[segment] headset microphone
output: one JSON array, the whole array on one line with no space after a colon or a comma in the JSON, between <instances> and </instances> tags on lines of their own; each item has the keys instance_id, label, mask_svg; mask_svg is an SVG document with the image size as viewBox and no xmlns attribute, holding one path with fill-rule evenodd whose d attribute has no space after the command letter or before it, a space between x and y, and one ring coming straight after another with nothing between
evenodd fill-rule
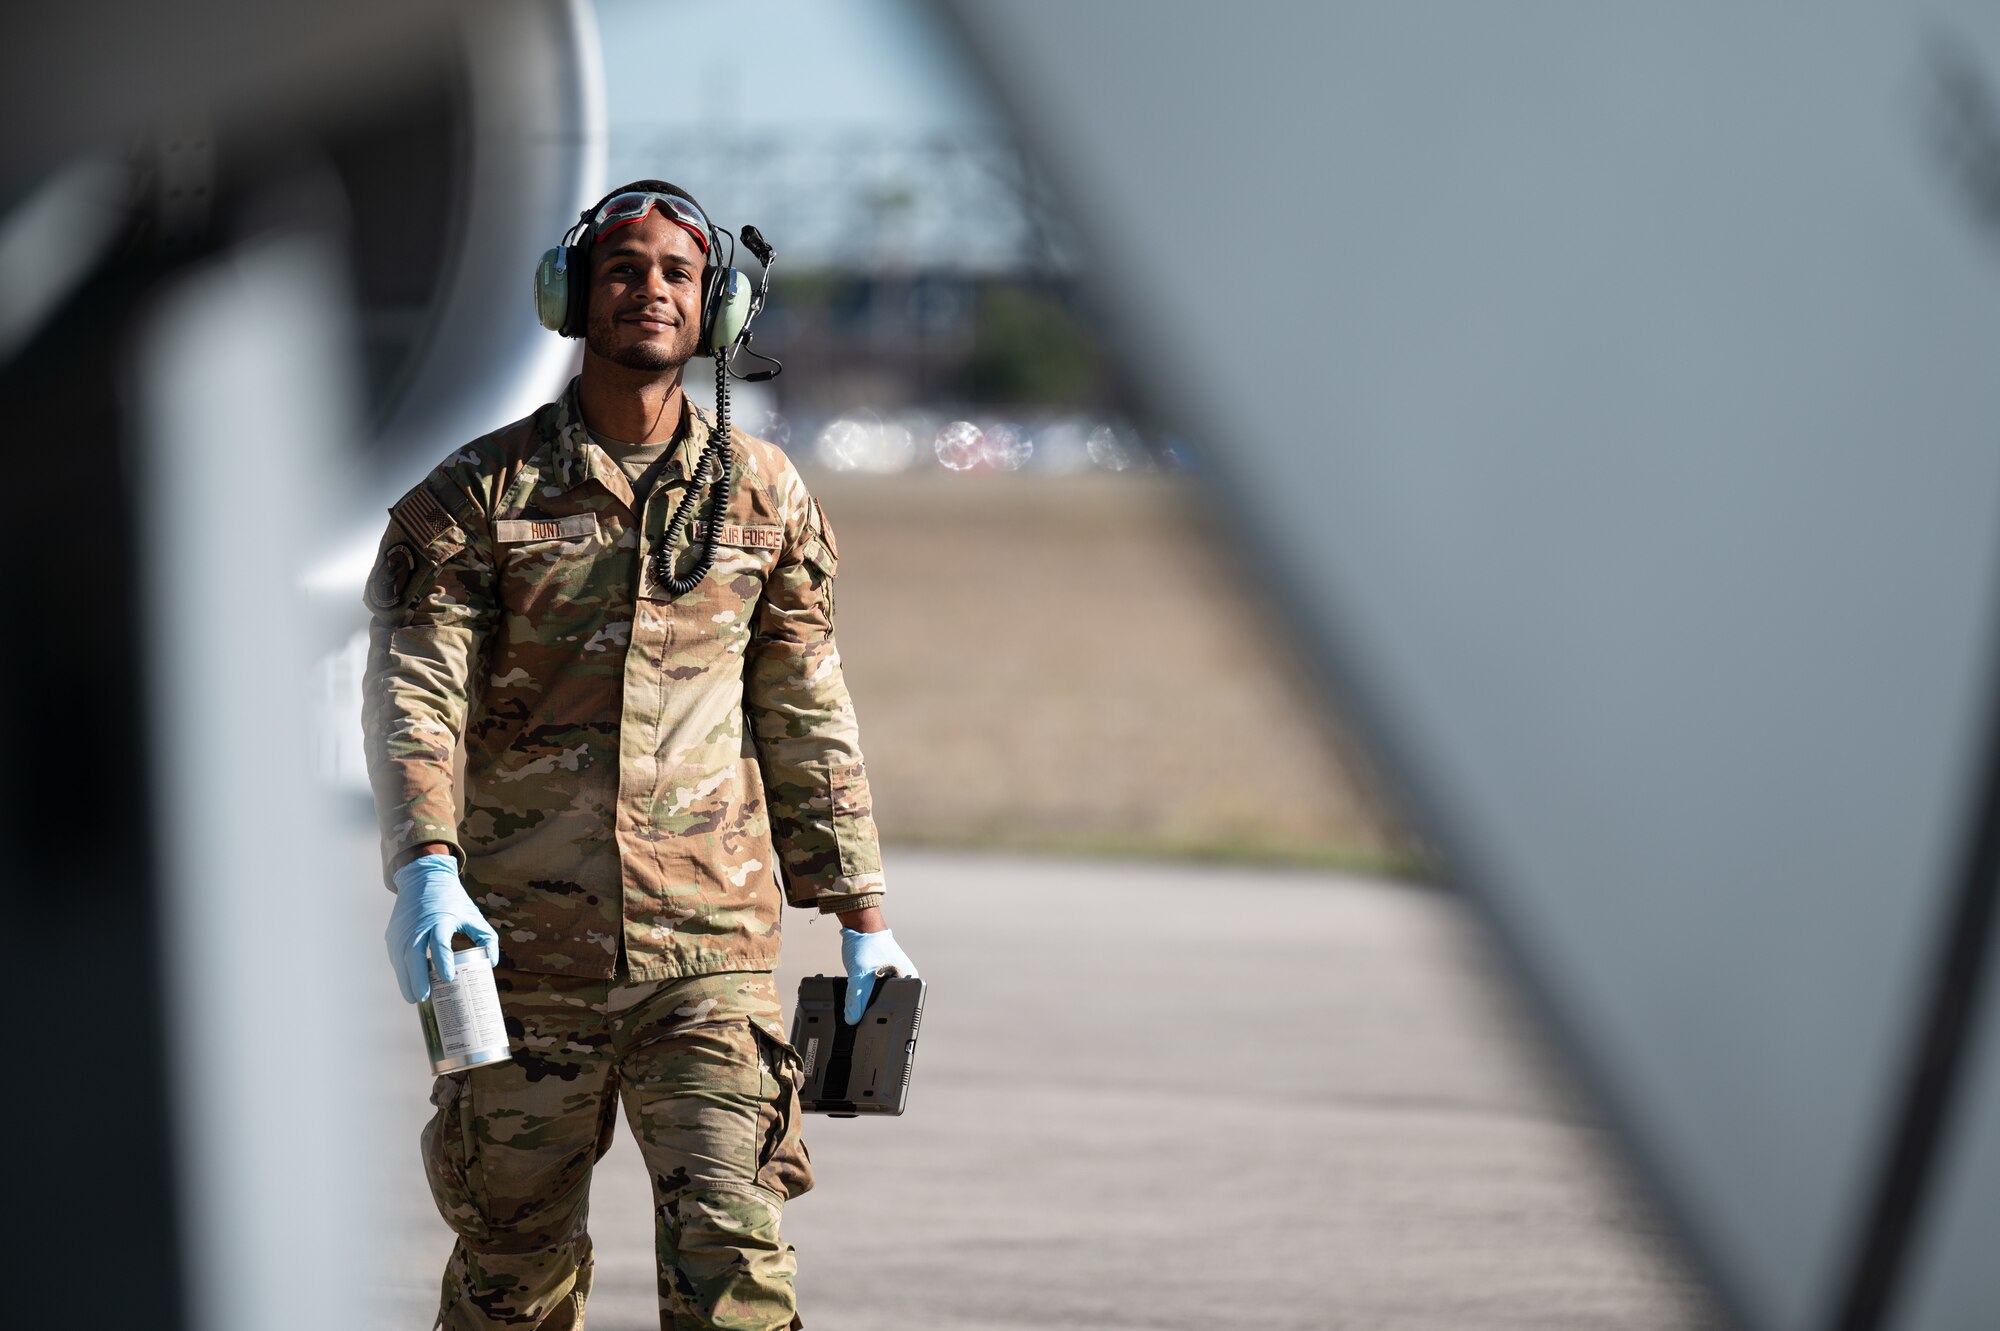
<instances>
[{"instance_id":1,"label":"headset microphone","mask_svg":"<svg viewBox=\"0 0 2000 1331\"><path fill-rule=\"evenodd\" d=\"M768 295L772 267L776 252L755 226L746 224L741 228L740 235L744 244L758 260L761 270L758 287L752 299L738 351L755 359L768 363L772 368L744 373L734 369L735 351L730 354L730 373L746 382L763 382L774 378L783 371L782 362L773 357L755 352L751 345L752 337L748 324L762 308Z\"/></svg>"}]
</instances>

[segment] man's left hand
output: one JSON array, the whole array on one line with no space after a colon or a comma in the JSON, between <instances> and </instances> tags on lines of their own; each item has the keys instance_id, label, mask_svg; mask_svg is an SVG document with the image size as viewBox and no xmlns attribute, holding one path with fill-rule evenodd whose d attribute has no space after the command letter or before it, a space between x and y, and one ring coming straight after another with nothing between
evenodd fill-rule
<instances>
[{"instance_id":1,"label":"man's left hand","mask_svg":"<svg viewBox=\"0 0 2000 1331\"><path fill-rule=\"evenodd\" d=\"M842 960L847 976L846 993L843 1016L848 1025L858 1025L872 995L878 972L887 969L905 977L914 978L919 975L915 965L894 939L891 930L884 928L871 932L858 932L844 926L841 930Z\"/></svg>"}]
</instances>

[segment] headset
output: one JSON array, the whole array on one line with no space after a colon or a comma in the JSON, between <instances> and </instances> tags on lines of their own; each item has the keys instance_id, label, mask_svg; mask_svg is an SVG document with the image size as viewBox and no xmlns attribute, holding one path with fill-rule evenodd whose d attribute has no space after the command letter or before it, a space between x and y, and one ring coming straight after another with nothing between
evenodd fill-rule
<instances>
[{"instance_id":1,"label":"headset","mask_svg":"<svg viewBox=\"0 0 2000 1331\"><path fill-rule=\"evenodd\" d=\"M745 337L768 285L768 271L764 283L755 288L745 274L733 266L734 241L717 229L691 197L662 181L643 181L614 192L583 210L557 246L545 251L535 273L534 298L539 323L546 329L574 339L584 336L589 276L587 269L593 217L606 203L624 193L656 194L686 201L695 217L679 216L676 221L699 219L707 240L706 270L701 306L702 321L699 353L729 355ZM729 239L728 261L724 259L724 239Z\"/></svg>"},{"instance_id":2,"label":"headset","mask_svg":"<svg viewBox=\"0 0 2000 1331\"><path fill-rule=\"evenodd\" d=\"M545 329L574 339L585 335L592 222L604 205L628 192L666 197L678 223L701 226L708 239L697 354L710 354L716 361L716 422L696 470L695 478L654 549L650 563L653 580L673 598L686 594L706 576L714 564L735 470L734 452L729 446L729 377L755 382L771 379L783 370L781 361L751 350L751 326L766 300L775 253L754 225L741 228L742 240L760 262L761 276L755 286L734 264L734 238L716 228L693 198L664 181L648 180L615 191L584 210L556 246L544 252L535 272L534 297L538 320ZM687 575L674 576L671 555L705 495L713 505L698 563ZM741 373L732 364L739 352L771 365L771 369ZM670 202L677 198L689 206L685 211ZM723 256L723 240L729 240L727 261Z\"/></svg>"}]
</instances>

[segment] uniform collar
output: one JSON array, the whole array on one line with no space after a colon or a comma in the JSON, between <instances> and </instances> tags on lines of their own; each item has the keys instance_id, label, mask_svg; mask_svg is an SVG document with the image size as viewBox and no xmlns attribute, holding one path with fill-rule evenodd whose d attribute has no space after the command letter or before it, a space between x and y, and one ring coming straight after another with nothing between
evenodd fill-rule
<instances>
[{"instance_id":1,"label":"uniform collar","mask_svg":"<svg viewBox=\"0 0 2000 1331\"><path fill-rule=\"evenodd\" d=\"M578 406L578 381L573 378L555 405L556 409L551 425L555 470L564 489L570 489L593 479L630 502L630 488L622 468L591 438ZM712 419L708 412L688 400L684 393L681 421L675 435L677 442L670 455L669 468L684 481L692 478L694 465L712 432Z\"/></svg>"}]
</instances>

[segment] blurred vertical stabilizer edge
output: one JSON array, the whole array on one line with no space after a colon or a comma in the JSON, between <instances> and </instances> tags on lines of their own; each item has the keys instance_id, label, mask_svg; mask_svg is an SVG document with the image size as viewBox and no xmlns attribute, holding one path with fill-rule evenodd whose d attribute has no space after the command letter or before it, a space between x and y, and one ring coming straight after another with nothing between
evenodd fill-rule
<instances>
[{"instance_id":1,"label":"blurred vertical stabilizer edge","mask_svg":"<svg viewBox=\"0 0 2000 1331\"><path fill-rule=\"evenodd\" d=\"M0 319L0 404L38 491L16 519L19 641L0 661L16 709L12 762L0 766L0 860L33 1046L11 1098L22 1225L42 1238L9 1315L25 1325L253 1328L358 1326L378 1242L355 1205L362 1159L386 1159L351 997L364 985L392 983L370 918L390 907L376 876L334 882L318 839L332 819L352 820L315 772L315 749L352 754L358 699L328 699L327 654L342 656L361 621L359 577L326 576L429 462L558 389L569 348L537 327L529 298L532 266L601 183L604 125L597 39L587 0L509 0L477 4L103 4L24 11L0 60L0 272L12 294Z\"/></svg>"},{"instance_id":2,"label":"blurred vertical stabilizer edge","mask_svg":"<svg viewBox=\"0 0 2000 1331\"><path fill-rule=\"evenodd\" d=\"M334 881L328 835L340 812L314 777L310 609L296 591L311 532L290 510L325 492L333 461L358 424L346 292L337 249L321 237L266 238L190 271L162 292L138 344L132 373L138 408L145 635L157 817L170 1110L183 1185L178 1201L190 1326L229 1331L276 1327L328 1331L355 1326L369 1279L352 1264L364 1210L356 1188L382 1143L367 1139L372 1071L353 1022L352 987L367 980L380 949L345 927L353 913L333 907L336 894L373 886Z\"/></svg>"},{"instance_id":3,"label":"blurred vertical stabilizer edge","mask_svg":"<svg viewBox=\"0 0 2000 1331\"><path fill-rule=\"evenodd\" d=\"M1544 1013L1735 1319L1751 1329L2000 1325L1990 1218L2000 1207L1991 939L2000 682L2000 268L1996 226L2000 17L1981 3L1786 5L1749 12L1639 5L1341 5L938 0L1065 198L1134 378L1198 446L1241 558L1281 583L1293 628L1403 791L1419 825L1495 927ZM1220 346L1241 351L1240 377L1202 373Z\"/></svg>"}]
</instances>

